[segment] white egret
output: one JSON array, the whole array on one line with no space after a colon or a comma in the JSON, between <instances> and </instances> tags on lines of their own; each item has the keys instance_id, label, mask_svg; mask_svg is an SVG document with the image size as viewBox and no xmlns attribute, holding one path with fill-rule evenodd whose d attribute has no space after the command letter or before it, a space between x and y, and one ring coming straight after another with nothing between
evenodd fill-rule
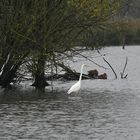
<instances>
[{"instance_id":1,"label":"white egret","mask_svg":"<svg viewBox=\"0 0 140 140\"><path fill-rule=\"evenodd\" d=\"M69 94L73 92L74 92L78 93L81 87L81 82L83 70L83 68L85 65L86 64L82 64L81 67L81 71L79 79L79 81L74 84L68 91L67 93Z\"/></svg>"}]
</instances>

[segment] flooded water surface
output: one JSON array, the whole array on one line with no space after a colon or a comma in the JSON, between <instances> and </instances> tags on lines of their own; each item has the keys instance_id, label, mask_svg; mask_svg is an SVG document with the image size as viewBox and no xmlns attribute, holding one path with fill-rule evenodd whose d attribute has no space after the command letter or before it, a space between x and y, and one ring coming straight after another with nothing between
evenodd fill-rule
<instances>
[{"instance_id":1,"label":"flooded water surface","mask_svg":"<svg viewBox=\"0 0 140 140\"><path fill-rule=\"evenodd\" d=\"M90 62L82 59L70 65L72 65L78 72L82 63L87 63L91 66L89 68L85 68L84 72L90 69L98 69L100 73L106 72L108 76L108 80L82 80L82 88L80 93L67 95L66 93L70 86L77 81L65 82L58 82L54 83L54 92L52 93L50 89L46 89L46 93L43 95L38 95L32 88L21 90L13 90L4 94L1 90L0 109L0 139L3 140L30 139L37 140L39 139L44 140L140 140L140 85L139 87L140 79L140 66L139 62L140 58L140 46L130 46L123 50L119 47L107 47L100 52L108 55L104 57L110 62L114 68L119 78L115 80L112 71L109 69L105 70L96 66ZM120 79L120 73L123 69L125 62L126 55L128 58L128 63L126 71L128 75L127 79ZM102 58L98 58L94 57L93 60L106 67L109 67L105 63ZM83 53L92 56L97 56L96 52L88 51Z\"/></svg>"}]
</instances>

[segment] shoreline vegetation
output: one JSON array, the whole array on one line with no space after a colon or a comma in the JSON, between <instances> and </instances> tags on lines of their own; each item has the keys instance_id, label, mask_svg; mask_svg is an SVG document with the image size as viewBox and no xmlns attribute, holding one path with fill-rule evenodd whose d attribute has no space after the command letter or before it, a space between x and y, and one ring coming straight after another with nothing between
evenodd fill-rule
<instances>
[{"instance_id":1,"label":"shoreline vegetation","mask_svg":"<svg viewBox=\"0 0 140 140\"><path fill-rule=\"evenodd\" d=\"M133 19L129 20L125 19L121 20L118 19L118 20L113 21L107 25L110 25L110 28L106 28L102 30L98 30L94 33L93 33L88 36L84 38L86 38L84 43L82 44L89 46L108 46L117 46L134 45L139 45L140 43L140 20L138 19Z\"/></svg>"},{"instance_id":2,"label":"shoreline vegetation","mask_svg":"<svg viewBox=\"0 0 140 140\"><path fill-rule=\"evenodd\" d=\"M45 76L46 71L51 70L51 74L53 77L53 70L58 67L60 67L67 72L65 63L62 67L63 60L73 60L73 56L77 55L81 56L85 58L85 56L81 54L82 51L75 48L74 46L86 46L87 49L98 49L104 46L115 45L119 45L125 47L125 45L136 44L140 44L140 38L139 40L140 30L140 20L130 20L121 18L120 20L115 17L120 9L126 9L125 12L128 10L126 1L121 0L121 1L116 0L112 1L104 0L100 1L86 0L77 1L69 0L45 0L35 1L29 0L21 1L15 0L11 1L7 0L1 2L0 3L0 7L1 11L0 16L0 85L3 88L7 88L11 87L11 83L19 82L22 77L27 76L29 73L34 80L32 84L37 90L44 90L48 83ZM86 58L90 61L99 66L100 65L89 58ZM68 69L73 73L72 70Z\"/></svg>"}]
</instances>

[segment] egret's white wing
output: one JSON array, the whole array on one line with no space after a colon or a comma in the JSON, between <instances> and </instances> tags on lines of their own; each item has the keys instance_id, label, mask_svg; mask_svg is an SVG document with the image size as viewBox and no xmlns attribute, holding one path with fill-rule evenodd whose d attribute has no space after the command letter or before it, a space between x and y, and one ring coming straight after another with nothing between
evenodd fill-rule
<instances>
[{"instance_id":1,"label":"egret's white wing","mask_svg":"<svg viewBox=\"0 0 140 140\"><path fill-rule=\"evenodd\" d=\"M69 94L73 92L78 92L80 89L81 85L81 81L79 81L73 85L68 91L67 93Z\"/></svg>"}]
</instances>

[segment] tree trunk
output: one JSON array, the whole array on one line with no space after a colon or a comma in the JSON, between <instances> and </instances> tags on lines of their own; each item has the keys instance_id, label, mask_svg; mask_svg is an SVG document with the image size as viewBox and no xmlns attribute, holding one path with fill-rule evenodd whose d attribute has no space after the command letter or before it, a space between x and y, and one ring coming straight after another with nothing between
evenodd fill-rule
<instances>
[{"instance_id":1,"label":"tree trunk","mask_svg":"<svg viewBox=\"0 0 140 140\"><path fill-rule=\"evenodd\" d=\"M10 85L11 81L12 83L15 77L16 77L16 73L19 67L20 66L16 65L14 66L13 64L12 68L10 67L7 68L3 70L2 74L0 76L0 84L3 88L7 88L12 87Z\"/></svg>"},{"instance_id":2,"label":"tree trunk","mask_svg":"<svg viewBox=\"0 0 140 140\"><path fill-rule=\"evenodd\" d=\"M23 61L29 53L28 51L27 53L23 54L24 55L20 57L18 55L17 58L18 56L19 58L17 62L17 60L14 60L14 57L16 57L16 56L15 54L15 56L13 54L10 55L11 54L7 54L10 56L7 56L7 60L6 58L5 61L1 66L0 71L1 69L0 74L0 85L4 88L8 88L12 86L10 85L12 81L13 83L15 77L16 78L17 76L17 71L21 65Z\"/></svg>"},{"instance_id":3,"label":"tree trunk","mask_svg":"<svg viewBox=\"0 0 140 140\"><path fill-rule=\"evenodd\" d=\"M46 81L45 76L45 57L44 56L40 56L38 59L37 65L37 69L34 75L34 79L35 79L34 83L31 85L34 86L37 90L44 91L45 89L45 87L49 85Z\"/></svg>"}]
</instances>

